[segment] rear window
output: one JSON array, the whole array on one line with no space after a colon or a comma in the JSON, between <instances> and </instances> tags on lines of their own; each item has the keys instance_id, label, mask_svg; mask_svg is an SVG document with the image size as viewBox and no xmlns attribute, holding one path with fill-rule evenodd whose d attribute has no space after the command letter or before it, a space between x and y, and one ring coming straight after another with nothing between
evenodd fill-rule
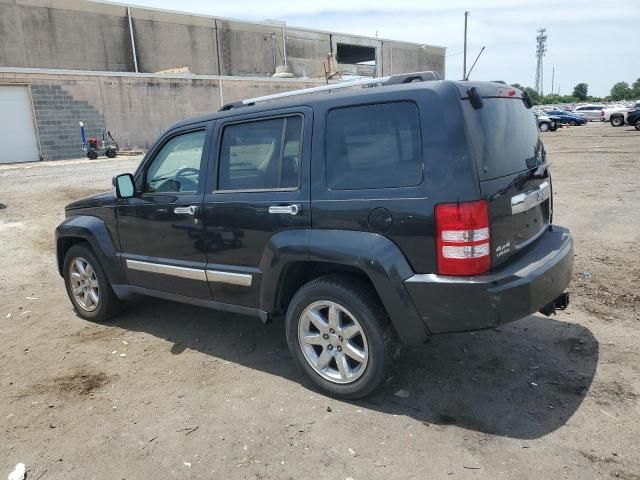
<instances>
[{"instance_id":1,"label":"rear window","mask_svg":"<svg viewBox=\"0 0 640 480\"><path fill-rule=\"evenodd\" d=\"M419 117L417 107L410 101L334 109L327 115L326 154L327 185L330 189L337 190L386 188L414 186L422 182L422 166Z\"/></svg>"},{"instance_id":2,"label":"rear window","mask_svg":"<svg viewBox=\"0 0 640 480\"><path fill-rule=\"evenodd\" d=\"M484 98L484 106L477 110L471 110L470 127L473 136L473 140L479 177L481 181L502 177L533 168L542 162L542 155L537 126L533 112L526 107L521 99L492 98Z\"/></svg>"}]
</instances>

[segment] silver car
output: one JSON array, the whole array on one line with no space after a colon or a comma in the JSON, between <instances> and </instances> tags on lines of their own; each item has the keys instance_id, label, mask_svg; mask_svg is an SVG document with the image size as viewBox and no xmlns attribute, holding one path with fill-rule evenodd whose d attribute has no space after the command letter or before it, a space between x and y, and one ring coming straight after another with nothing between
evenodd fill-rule
<instances>
[{"instance_id":1,"label":"silver car","mask_svg":"<svg viewBox=\"0 0 640 480\"><path fill-rule=\"evenodd\" d=\"M585 117L589 121L600 121L601 117L601 112L605 107L602 105L580 105L573 110L573 113L581 115Z\"/></svg>"}]
</instances>

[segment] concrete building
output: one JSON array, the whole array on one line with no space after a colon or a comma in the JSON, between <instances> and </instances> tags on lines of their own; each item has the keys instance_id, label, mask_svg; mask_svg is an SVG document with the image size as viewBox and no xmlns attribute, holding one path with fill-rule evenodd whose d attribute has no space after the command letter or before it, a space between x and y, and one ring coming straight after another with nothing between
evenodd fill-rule
<instances>
[{"instance_id":1,"label":"concrete building","mask_svg":"<svg viewBox=\"0 0 640 480\"><path fill-rule=\"evenodd\" d=\"M247 22L82 0L0 0L0 146L0 163L81 157L78 121L85 122L88 135L99 136L102 130L110 130L123 148L145 148L169 125L180 119L216 110L224 103L264 94L309 87L356 76L370 77L432 69L445 78L445 48L439 47L291 27L277 22Z\"/></svg>"}]
</instances>

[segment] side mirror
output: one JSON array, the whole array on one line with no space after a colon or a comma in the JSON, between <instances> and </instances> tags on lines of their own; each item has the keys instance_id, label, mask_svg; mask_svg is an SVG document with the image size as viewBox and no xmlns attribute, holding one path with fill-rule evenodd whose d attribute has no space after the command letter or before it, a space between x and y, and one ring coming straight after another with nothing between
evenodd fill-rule
<instances>
[{"instance_id":1,"label":"side mirror","mask_svg":"<svg viewBox=\"0 0 640 480\"><path fill-rule=\"evenodd\" d=\"M127 198L131 198L135 196L135 185L133 175L129 173L119 174L121 175L114 176L112 181L116 197L120 199Z\"/></svg>"}]
</instances>

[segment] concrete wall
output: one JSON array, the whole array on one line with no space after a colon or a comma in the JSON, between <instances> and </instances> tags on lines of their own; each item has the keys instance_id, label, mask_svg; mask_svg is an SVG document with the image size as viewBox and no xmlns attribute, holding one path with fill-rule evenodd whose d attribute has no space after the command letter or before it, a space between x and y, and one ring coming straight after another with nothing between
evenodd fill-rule
<instances>
[{"instance_id":1,"label":"concrete wall","mask_svg":"<svg viewBox=\"0 0 640 480\"><path fill-rule=\"evenodd\" d=\"M132 71L133 61L127 18L122 7L96 3L85 11L64 9L67 3L81 4L79 2L51 1L47 0L35 1L0 0L0 66L118 71Z\"/></svg>"},{"instance_id":2,"label":"concrete wall","mask_svg":"<svg viewBox=\"0 0 640 480\"><path fill-rule=\"evenodd\" d=\"M16 67L128 72L135 71L133 50L126 6L79 0L0 0L0 66ZM275 73L275 65L283 65L283 34L282 27L267 24L235 21L134 7L130 9L139 71L148 73L186 66L191 72L200 75L255 76L262 77ZM390 72L399 73L431 69L444 73L444 49L365 37L287 27L285 36L288 63L296 77L324 78L323 62L333 53L332 72L357 73L354 66L338 65L335 61L337 43L373 46L376 50L376 74Z\"/></svg>"},{"instance_id":3,"label":"concrete wall","mask_svg":"<svg viewBox=\"0 0 640 480\"><path fill-rule=\"evenodd\" d=\"M443 80L445 77L445 49L426 45L418 45L410 43L391 41L384 40L382 46L382 75L388 75L429 70L436 71Z\"/></svg>"},{"instance_id":4,"label":"concrete wall","mask_svg":"<svg viewBox=\"0 0 640 480\"><path fill-rule=\"evenodd\" d=\"M0 73L0 84L30 84L41 155L44 160L82 157L80 132L78 122L85 122L87 136L101 136L101 129L110 130L123 149L146 148L167 128L177 121L217 111L221 105L221 100L226 103L246 98L321 85L322 82L293 79L249 79L172 77L137 74L117 74L109 75L84 73L79 74L39 73Z\"/></svg>"},{"instance_id":5,"label":"concrete wall","mask_svg":"<svg viewBox=\"0 0 640 480\"><path fill-rule=\"evenodd\" d=\"M215 24L214 20L197 16L168 14L169 13L140 9L131 9L132 20L139 71L144 72L156 72L173 68L187 66L192 73L211 75L220 75L217 53L217 44Z\"/></svg>"}]
</instances>

